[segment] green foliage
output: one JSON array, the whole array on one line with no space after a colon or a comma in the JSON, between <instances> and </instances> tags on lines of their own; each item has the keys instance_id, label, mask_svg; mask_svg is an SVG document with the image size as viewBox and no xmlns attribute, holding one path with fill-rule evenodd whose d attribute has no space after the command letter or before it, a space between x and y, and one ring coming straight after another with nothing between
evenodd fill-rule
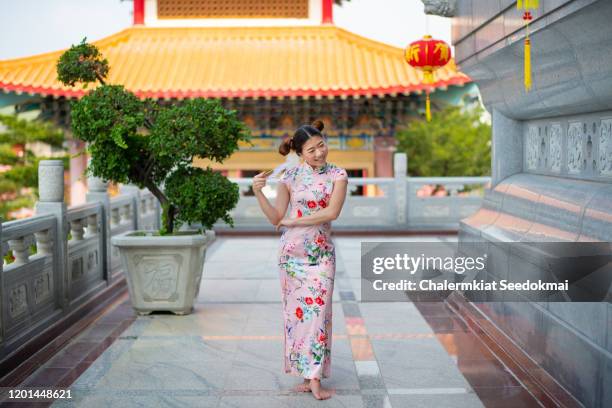
<instances>
[{"instance_id":1,"label":"green foliage","mask_svg":"<svg viewBox=\"0 0 612 408\"><path fill-rule=\"evenodd\" d=\"M102 83L108 74L109 68L107 59L103 59L97 47L87 43L85 37L79 45L74 45L61 56L57 63L57 71L59 81L68 85L73 86L78 82L84 83L84 87L90 82L98 80Z\"/></svg>"},{"instance_id":2,"label":"green foliage","mask_svg":"<svg viewBox=\"0 0 612 408\"><path fill-rule=\"evenodd\" d=\"M464 111L459 107L450 106L434 114L431 122L416 119L397 132L398 151L405 152L408 157L408 173L412 176L485 176L490 174L491 158L490 146L491 134L490 125L481 122L482 107Z\"/></svg>"},{"instance_id":3,"label":"green foliage","mask_svg":"<svg viewBox=\"0 0 612 408\"><path fill-rule=\"evenodd\" d=\"M19 158L13 151L13 150L9 144L0 144L0 163L7 165L13 165L19 162ZM2 134L0 134L0 137L2 137Z\"/></svg>"},{"instance_id":4,"label":"green foliage","mask_svg":"<svg viewBox=\"0 0 612 408\"><path fill-rule=\"evenodd\" d=\"M232 226L234 222L226 211L235 207L239 198L239 189L237 184L230 181L225 177L209 168L205 169L192 167L190 168L179 168L168 177L165 192L169 200L181 209L176 219L178 227L183 223L200 222L204 228L210 229L215 222L220 219Z\"/></svg>"},{"instance_id":5,"label":"green foliage","mask_svg":"<svg viewBox=\"0 0 612 408\"><path fill-rule=\"evenodd\" d=\"M235 111L228 111L216 100L208 100L200 98L186 101L183 105L170 107L160 111L150 135L150 146L155 155L162 160L170 159L174 162L185 164L190 164L194 155L205 157L220 162L229 156L238 149L238 141L244 139L244 126L237 118Z\"/></svg>"},{"instance_id":6,"label":"green foliage","mask_svg":"<svg viewBox=\"0 0 612 408\"><path fill-rule=\"evenodd\" d=\"M22 145L36 141L45 143L55 147L61 147L64 140L64 135L62 131L51 124L47 122L26 120L18 118L16 115L0 115L0 122L8 129L4 132L0 133L0 146L7 143L9 147L17 144ZM5 145L2 149L7 149ZM5 162L0 162L6 164Z\"/></svg>"},{"instance_id":7,"label":"green foliage","mask_svg":"<svg viewBox=\"0 0 612 408\"><path fill-rule=\"evenodd\" d=\"M71 124L73 133L76 137L89 143L88 150L92 159L87 173L109 180L122 183L128 183L131 179L131 171L134 164L139 163L143 152L145 141L142 135L138 133L139 129L145 122L143 109L144 105L136 96L119 85L105 85L94 90L79 100L71 102Z\"/></svg>"},{"instance_id":8,"label":"green foliage","mask_svg":"<svg viewBox=\"0 0 612 408\"><path fill-rule=\"evenodd\" d=\"M4 220L11 220L10 213L25 207L31 208L37 198L38 176L38 162L45 157L36 157L32 151L27 148L29 143L42 142L55 147L61 147L64 139L62 131L48 123L35 120L33 121L22 119L16 116L0 115L0 121L6 128L0 135L0 165L10 165L9 169L0 173L0 216ZM14 151L15 147L19 151L23 151L24 155L17 155ZM64 156L65 168L68 168L68 158Z\"/></svg>"},{"instance_id":9,"label":"green foliage","mask_svg":"<svg viewBox=\"0 0 612 408\"><path fill-rule=\"evenodd\" d=\"M27 166L14 166L9 170L1 174L5 180L13 182L15 186L19 185L25 187L37 187L38 183L38 173L37 164L39 160L31 165Z\"/></svg>"},{"instance_id":10,"label":"green foliage","mask_svg":"<svg viewBox=\"0 0 612 408\"><path fill-rule=\"evenodd\" d=\"M98 72L85 74L83 61L100 61L101 57L95 46L83 43L67 51L58 61L58 74L61 67L68 66L59 77L66 84L98 80L102 85L72 104L72 127L74 135L88 143L88 153L92 156L88 174L118 183L132 183L142 188L146 187L158 198L162 207L162 226L160 233L172 233L176 224L201 222L205 228L210 228L219 218L233 226L228 212L235 207L238 199L238 187L226 178L211 171L193 168L192 163L195 157L222 161L238 149L238 141L250 141L248 129L237 117L236 112L224 109L219 100L194 99L170 106L162 106L152 99L142 100L120 85L105 85ZM88 69L95 71L100 65L91 64ZM158 187L163 184L165 192ZM81 57L80 52L88 53Z\"/></svg>"}]
</instances>

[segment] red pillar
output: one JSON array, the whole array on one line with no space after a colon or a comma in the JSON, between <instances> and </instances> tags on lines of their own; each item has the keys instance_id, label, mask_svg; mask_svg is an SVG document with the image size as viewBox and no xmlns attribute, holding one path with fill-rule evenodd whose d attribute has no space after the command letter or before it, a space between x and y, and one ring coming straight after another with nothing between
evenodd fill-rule
<instances>
[{"instance_id":1,"label":"red pillar","mask_svg":"<svg viewBox=\"0 0 612 408\"><path fill-rule=\"evenodd\" d=\"M144 23L144 12L145 14L144 6L145 0L133 0L133 24L136 25L143 25Z\"/></svg>"},{"instance_id":2,"label":"red pillar","mask_svg":"<svg viewBox=\"0 0 612 408\"><path fill-rule=\"evenodd\" d=\"M322 0L322 24L333 24L333 0Z\"/></svg>"}]
</instances>

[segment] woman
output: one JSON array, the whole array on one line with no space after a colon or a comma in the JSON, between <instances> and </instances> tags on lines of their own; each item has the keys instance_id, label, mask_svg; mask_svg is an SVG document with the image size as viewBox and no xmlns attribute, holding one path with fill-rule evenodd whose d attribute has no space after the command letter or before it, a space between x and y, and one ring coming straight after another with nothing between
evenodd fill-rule
<instances>
[{"instance_id":1,"label":"woman","mask_svg":"<svg viewBox=\"0 0 612 408\"><path fill-rule=\"evenodd\" d=\"M302 160L299 165L287 169L280 179L275 206L271 205L261 191L266 182L267 173L261 173L254 177L253 189L260 205L267 218L278 229L283 226L288 227L281 236L278 257L284 314L285 337L284 368L286 373L303 377L305 381L296 387L296 391L311 392L316 399L330 399L330 391L321 387L321 379L329 377L331 368L332 308L332 298L335 270L335 248L330 236L331 222L339 216L346 196L348 178L345 170L326 162L328 151L326 139L321 132L324 126L320 120L310 125L301 126L292 137L284 140L279 149L280 154L286 155L293 149ZM290 217L285 218L289 201L291 205Z\"/></svg>"}]
</instances>

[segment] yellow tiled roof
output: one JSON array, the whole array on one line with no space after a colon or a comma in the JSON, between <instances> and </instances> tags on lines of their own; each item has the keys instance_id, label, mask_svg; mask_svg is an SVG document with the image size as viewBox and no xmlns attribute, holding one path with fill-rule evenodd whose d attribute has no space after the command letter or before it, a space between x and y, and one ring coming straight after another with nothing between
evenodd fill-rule
<instances>
[{"instance_id":1,"label":"yellow tiled roof","mask_svg":"<svg viewBox=\"0 0 612 408\"><path fill-rule=\"evenodd\" d=\"M110 71L106 82L121 84L141 97L169 98L218 97L294 96L331 95L376 95L409 92L424 89L423 75L405 62L402 49L368 39L332 25L300 27L194 27L168 28L132 27L99 41L94 42L110 63ZM0 61L0 88L6 92L15 91L35 94L78 97L89 91L79 86L67 87L57 82L56 63L63 50L24 58ZM452 59L447 66L435 72L435 87L464 84L471 81L469 77L458 71Z\"/></svg>"}]
</instances>

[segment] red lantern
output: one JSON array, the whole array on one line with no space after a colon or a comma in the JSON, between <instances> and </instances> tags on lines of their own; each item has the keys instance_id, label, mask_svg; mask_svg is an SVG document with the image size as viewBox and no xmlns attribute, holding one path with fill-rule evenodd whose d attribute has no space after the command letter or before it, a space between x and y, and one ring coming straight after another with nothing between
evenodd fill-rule
<instances>
[{"instance_id":1,"label":"red lantern","mask_svg":"<svg viewBox=\"0 0 612 408\"><path fill-rule=\"evenodd\" d=\"M415 68L424 72L424 83L429 85L434 83L433 76L434 71L446 65L451 60L451 49L448 44L441 40L434 39L429 35L425 35L423 39L411 43L405 50L405 58L408 63ZM431 113L429 92L429 88L426 88L426 112L427 120L431 121Z\"/></svg>"}]
</instances>

